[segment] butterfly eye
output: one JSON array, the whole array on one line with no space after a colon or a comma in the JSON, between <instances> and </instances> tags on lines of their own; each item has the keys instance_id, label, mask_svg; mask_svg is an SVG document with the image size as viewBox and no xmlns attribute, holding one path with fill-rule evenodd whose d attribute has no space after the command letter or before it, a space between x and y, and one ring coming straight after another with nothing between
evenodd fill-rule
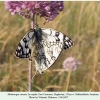
<instances>
[{"instance_id":1,"label":"butterfly eye","mask_svg":"<svg viewBox=\"0 0 100 100\"><path fill-rule=\"evenodd\" d=\"M44 74L43 70L41 73L42 74Z\"/></svg>"},{"instance_id":2,"label":"butterfly eye","mask_svg":"<svg viewBox=\"0 0 100 100\"><path fill-rule=\"evenodd\" d=\"M67 49L66 45L65 47L64 45L64 49Z\"/></svg>"}]
</instances>

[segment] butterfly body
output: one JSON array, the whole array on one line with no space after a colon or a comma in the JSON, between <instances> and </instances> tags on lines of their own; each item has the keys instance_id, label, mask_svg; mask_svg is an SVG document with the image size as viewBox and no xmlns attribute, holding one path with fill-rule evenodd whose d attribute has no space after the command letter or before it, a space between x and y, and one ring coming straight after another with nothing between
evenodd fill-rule
<instances>
[{"instance_id":1,"label":"butterfly body","mask_svg":"<svg viewBox=\"0 0 100 100\"><path fill-rule=\"evenodd\" d=\"M43 71L49 68L56 60L60 54L63 49L65 49L70 48L73 44L72 40L65 35L60 32L57 31L50 28L42 28L36 27L36 29L31 29L23 38L20 42L16 50L16 51L15 55L20 58L29 58L29 60L33 60L34 57L35 62L35 66L37 70L41 73L43 73Z\"/></svg>"}]
</instances>

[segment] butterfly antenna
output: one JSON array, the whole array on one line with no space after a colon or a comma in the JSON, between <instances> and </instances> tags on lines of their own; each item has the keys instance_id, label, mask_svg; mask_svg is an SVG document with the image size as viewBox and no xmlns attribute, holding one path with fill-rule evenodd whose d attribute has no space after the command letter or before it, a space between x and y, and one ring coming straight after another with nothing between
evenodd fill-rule
<instances>
[{"instance_id":1,"label":"butterfly antenna","mask_svg":"<svg viewBox=\"0 0 100 100\"><path fill-rule=\"evenodd\" d=\"M56 83L54 79L47 74L45 72L44 75L47 75L52 81Z\"/></svg>"}]
</instances>

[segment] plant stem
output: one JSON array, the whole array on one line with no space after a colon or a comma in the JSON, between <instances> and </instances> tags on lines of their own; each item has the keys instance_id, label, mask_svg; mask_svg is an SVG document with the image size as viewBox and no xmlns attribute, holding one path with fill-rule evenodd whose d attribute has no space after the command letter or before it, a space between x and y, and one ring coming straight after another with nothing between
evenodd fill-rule
<instances>
[{"instance_id":1,"label":"plant stem","mask_svg":"<svg viewBox=\"0 0 100 100\"><path fill-rule=\"evenodd\" d=\"M66 91L68 91L68 87L69 85L71 73L72 70L71 69L68 73L67 80L67 84L65 90Z\"/></svg>"},{"instance_id":2,"label":"plant stem","mask_svg":"<svg viewBox=\"0 0 100 100\"><path fill-rule=\"evenodd\" d=\"M29 92L32 91L32 84L31 80L32 78L32 63L29 59L29 79L28 86L28 90Z\"/></svg>"},{"instance_id":3,"label":"plant stem","mask_svg":"<svg viewBox=\"0 0 100 100\"><path fill-rule=\"evenodd\" d=\"M32 62L33 61L29 60L29 73L28 86L28 90L29 92L32 91ZM34 16L33 14L33 18L31 22L31 29L34 29Z\"/></svg>"}]
</instances>

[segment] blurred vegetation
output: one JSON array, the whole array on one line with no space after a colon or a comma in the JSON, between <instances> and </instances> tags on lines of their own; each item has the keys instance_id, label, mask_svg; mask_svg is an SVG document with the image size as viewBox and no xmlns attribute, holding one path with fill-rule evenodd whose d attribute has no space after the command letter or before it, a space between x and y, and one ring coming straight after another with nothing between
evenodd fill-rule
<instances>
[{"instance_id":1,"label":"blurred vegetation","mask_svg":"<svg viewBox=\"0 0 100 100\"><path fill-rule=\"evenodd\" d=\"M74 46L71 48L62 52L62 53L53 66L44 72L47 74L42 75L38 73L37 74L33 79L32 88L33 91L65 91L65 87L67 83L68 79L67 80L68 73L63 68L62 64L63 62L66 58L71 56L75 58L83 64L79 65L76 71L71 72L70 80L68 88L68 91L100 91L100 52L99 54L100 48L100 2L71 2L67 2L67 1L63 3L65 7L63 12L60 13L55 20L45 25L43 25L44 19L40 19L39 17L38 22L40 27L49 27L60 31L65 34L69 37L74 41ZM19 59L15 57L15 51L17 46L19 42L26 33L30 28L30 20L23 18L18 15L16 15L12 16L8 10L5 10L4 2L0 2L0 91L28 91L28 60L26 59ZM34 62L33 65L33 76L35 72ZM54 80L55 82L52 81Z\"/></svg>"}]
</instances>

